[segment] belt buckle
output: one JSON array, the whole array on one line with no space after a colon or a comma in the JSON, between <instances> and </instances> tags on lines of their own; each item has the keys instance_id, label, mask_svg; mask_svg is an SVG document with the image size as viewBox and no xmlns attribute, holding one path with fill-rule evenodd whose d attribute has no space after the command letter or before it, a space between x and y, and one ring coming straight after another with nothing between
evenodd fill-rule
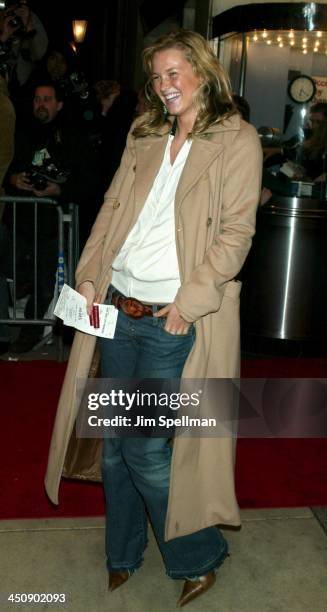
<instances>
[{"instance_id":1,"label":"belt buckle","mask_svg":"<svg viewBox=\"0 0 327 612\"><path fill-rule=\"evenodd\" d=\"M121 307L124 313L131 317L135 319L138 319L143 317L145 312L145 308L143 304L138 300L135 298L125 298L122 303Z\"/></svg>"}]
</instances>

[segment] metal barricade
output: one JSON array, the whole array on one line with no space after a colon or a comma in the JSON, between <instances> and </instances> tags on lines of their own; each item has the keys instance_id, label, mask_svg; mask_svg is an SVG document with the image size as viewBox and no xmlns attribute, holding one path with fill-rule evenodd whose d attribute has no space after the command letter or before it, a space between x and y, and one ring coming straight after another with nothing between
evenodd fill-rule
<instances>
[{"instance_id":1,"label":"metal barricade","mask_svg":"<svg viewBox=\"0 0 327 612\"><path fill-rule=\"evenodd\" d=\"M74 285L74 276L79 254L79 229L78 206L72 203L66 206L64 211L62 206L55 200L48 198L39 198L6 196L0 198L0 202L4 203L11 221L9 231L11 246L11 255L10 260L12 273L11 278L7 279L12 285L11 291L12 313L8 318L0 318L0 324L15 325L39 325L50 330L34 347L35 350L49 341L53 334L53 329L56 322L53 310L64 282L72 286ZM23 206L26 218L26 207L30 208L28 215L29 230L31 231L28 252L32 257L33 277L31 298L33 305L33 316L28 318L19 317L17 305L18 251L20 247L21 235L17 229L19 224ZM47 237L41 234L39 219L43 214L43 231L45 218L44 214L48 209L50 225L55 217L57 222L57 232L52 228L53 243L57 242L57 263L53 279L53 298L48 305L48 309L42 315L39 310L40 282L39 268L40 268L39 254L43 249L39 245L46 245ZM63 360L63 346L62 335L58 333L58 360Z\"/></svg>"}]
</instances>

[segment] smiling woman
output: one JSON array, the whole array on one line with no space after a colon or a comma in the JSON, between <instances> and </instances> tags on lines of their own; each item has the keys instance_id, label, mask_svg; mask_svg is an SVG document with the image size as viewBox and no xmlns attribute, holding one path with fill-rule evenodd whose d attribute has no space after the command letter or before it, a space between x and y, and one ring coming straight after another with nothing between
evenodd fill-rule
<instances>
[{"instance_id":1,"label":"smiling woman","mask_svg":"<svg viewBox=\"0 0 327 612\"><path fill-rule=\"evenodd\" d=\"M94 301L105 301L119 309L114 339L100 339L102 377L122 379L154 379L162 386L177 378L237 378L239 373L239 301L240 283L234 280L242 266L251 244L261 183L261 147L255 129L241 120L234 106L227 78L208 42L195 32L181 30L164 36L144 51L144 63L149 79L147 86L149 109L132 126L120 166L105 196L105 200L79 262L76 275L77 290L85 297L89 315ZM209 589L215 583L215 572L227 557L228 545L217 524L239 525L239 514L234 492L232 439L176 436L173 456L168 438L153 437L151 427L139 437L130 438L128 430L119 437L104 437L102 473L107 505L107 525L106 548L110 591L122 586L141 565L147 540L148 512L169 577L186 580L178 605L183 606ZM76 406L74 395L76 378L82 379L89 370L96 338L78 332L74 341L58 410L46 481L47 490L52 500L57 502L58 483L74 419L67 414L67 406ZM216 406L209 401L205 409L215 416ZM152 402L145 416L155 417L155 406ZM131 411L138 409L134 401Z\"/></svg>"},{"instance_id":2,"label":"smiling woman","mask_svg":"<svg viewBox=\"0 0 327 612\"><path fill-rule=\"evenodd\" d=\"M167 49L156 53L153 58L153 68L152 83L154 91L160 98L165 106L169 115L173 115L179 118L179 125L183 123L188 133L192 130L198 110L194 94L198 89L202 80L194 71L190 63L186 58L184 53L178 49Z\"/></svg>"},{"instance_id":3,"label":"smiling woman","mask_svg":"<svg viewBox=\"0 0 327 612\"><path fill-rule=\"evenodd\" d=\"M151 109L144 120L139 122L134 131L136 138L156 133L157 129L164 124L167 114L175 115L174 108L166 108L165 100L160 93L159 82L168 76L174 81L180 77L184 78L184 84L189 92L192 87L193 108L196 108L195 118L189 131L192 135L200 133L212 123L228 118L236 111L232 99L228 77L206 41L202 36L193 32L183 31L184 36L179 36L174 32L163 36L157 40L155 44L145 49L143 53L144 68L149 78L145 88L145 93ZM166 70L166 75L156 74L157 62L161 68ZM164 60L168 64L163 66ZM172 62L170 67L168 61Z\"/></svg>"}]
</instances>

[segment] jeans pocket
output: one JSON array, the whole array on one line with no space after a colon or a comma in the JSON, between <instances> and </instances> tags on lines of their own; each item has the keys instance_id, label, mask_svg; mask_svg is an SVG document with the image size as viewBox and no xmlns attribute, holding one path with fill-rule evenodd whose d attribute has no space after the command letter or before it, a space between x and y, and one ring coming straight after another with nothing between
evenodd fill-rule
<instances>
[{"instance_id":1,"label":"jeans pocket","mask_svg":"<svg viewBox=\"0 0 327 612\"><path fill-rule=\"evenodd\" d=\"M170 332L165 329L166 319L167 318L159 318L158 321L160 330L169 337L174 338L181 339L179 338L187 337L195 333L195 331L194 324L190 324L189 328L185 334L174 334Z\"/></svg>"}]
</instances>

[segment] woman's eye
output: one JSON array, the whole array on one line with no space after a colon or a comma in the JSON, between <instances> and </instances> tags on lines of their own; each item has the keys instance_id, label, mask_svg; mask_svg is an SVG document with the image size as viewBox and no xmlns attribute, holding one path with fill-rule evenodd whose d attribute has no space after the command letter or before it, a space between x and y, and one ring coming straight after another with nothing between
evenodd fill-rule
<instances>
[{"instance_id":1,"label":"woman's eye","mask_svg":"<svg viewBox=\"0 0 327 612\"><path fill-rule=\"evenodd\" d=\"M159 80L159 76L157 75L155 75L151 77L152 82L155 82Z\"/></svg>"}]
</instances>

